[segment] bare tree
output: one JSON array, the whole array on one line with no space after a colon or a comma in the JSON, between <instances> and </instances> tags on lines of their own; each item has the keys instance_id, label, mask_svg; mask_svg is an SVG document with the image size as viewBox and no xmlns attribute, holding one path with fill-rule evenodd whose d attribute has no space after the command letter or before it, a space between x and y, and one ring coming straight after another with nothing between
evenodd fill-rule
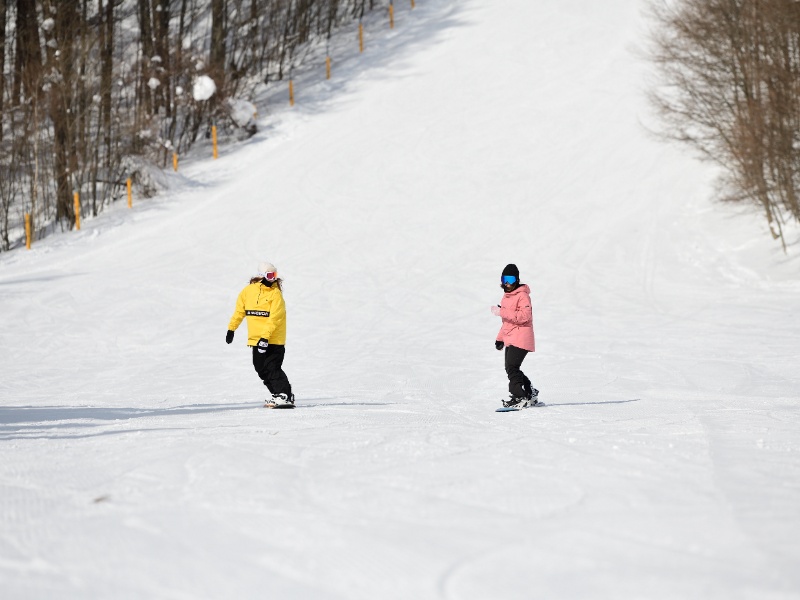
<instances>
[{"instance_id":1,"label":"bare tree","mask_svg":"<svg viewBox=\"0 0 800 600\"><path fill-rule=\"evenodd\" d=\"M43 235L55 228L74 226L73 189L81 192L82 210L95 216L117 197L129 176L145 195L154 192L147 176L151 164L165 165L170 150L187 151L214 120L224 139L236 130L225 100L252 99L259 86L284 77L303 60L313 43L326 40L339 24L362 16L377 0L0 0L0 235L0 250L7 250L19 243L23 213L32 214L35 235ZM211 101L196 101L191 92L193 81L200 75L211 75L218 87Z\"/></svg>"},{"instance_id":2,"label":"bare tree","mask_svg":"<svg viewBox=\"0 0 800 600\"><path fill-rule=\"evenodd\" d=\"M38 93L37 83L40 79L42 66L41 51L41 46L39 38L39 23L36 13L36 4L34 0L17 0L15 29L16 35L16 45L12 101L16 106L23 99L22 93L28 98Z\"/></svg>"},{"instance_id":3,"label":"bare tree","mask_svg":"<svg viewBox=\"0 0 800 600\"><path fill-rule=\"evenodd\" d=\"M76 152L78 148L76 114L80 114L77 95L79 91L76 86L80 79L77 60L74 35L81 25L80 15L74 3L61 3L57 5L48 1L43 7L54 17L54 23L47 43L48 85L50 96L49 116L53 124L57 198L56 219L71 226L75 218L72 200L73 184L72 172L77 171L78 162Z\"/></svg>"},{"instance_id":4,"label":"bare tree","mask_svg":"<svg viewBox=\"0 0 800 600\"><path fill-rule=\"evenodd\" d=\"M5 91L5 69L6 47L7 10L7 0L0 0L0 142L3 138L4 123L5 119L2 119L4 105Z\"/></svg>"},{"instance_id":5,"label":"bare tree","mask_svg":"<svg viewBox=\"0 0 800 600\"><path fill-rule=\"evenodd\" d=\"M211 11L212 15L211 34L210 54L209 58L210 72L217 85L218 89L222 89L225 83L226 43L227 13L226 12L227 4L225 0L211 0Z\"/></svg>"},{"instance_id":6,"label":"bare tree","mask_svg":"<svg viewBox=\"0 0 800 600\"><path fill-rule=\"evenodd\" d=\"M704 157L720 165L724 173L723 182L727 200L752 202L762 209L774 238L785 244L783 228L787 218L800 219L797 191L800 183L800 21L800 3L790 0L659 0L651 6L657 28L653 35L652 58L659 68L661 79L651 98L664 123L663 135L697 148Z\"/></svg>"}]
</instances>

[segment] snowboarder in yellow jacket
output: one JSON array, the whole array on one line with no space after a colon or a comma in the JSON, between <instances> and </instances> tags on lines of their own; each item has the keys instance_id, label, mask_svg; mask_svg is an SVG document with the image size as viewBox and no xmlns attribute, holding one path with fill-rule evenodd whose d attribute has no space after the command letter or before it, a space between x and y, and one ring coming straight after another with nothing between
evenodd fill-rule
<instances>
[{"instance_id":1,"label":"snowboarder in yellow jacket","mask_svg":"<svg viewBox=\"0 0 800 600\"><path fill-rule=\"evenodd\" d=\"M253 364L256 371L272 395L265 404L270 407L293 407L294 401L290 383L282 368L285 353L286 331L286 313L281 280L274 265L268 262L260 263L257 275L251 278L249 283L239 294L234 312L228 327L226 341L229 345L233 340L235 331L246 317L248 330L248 346L252 347Z\"/></svg>"}]
</instances>

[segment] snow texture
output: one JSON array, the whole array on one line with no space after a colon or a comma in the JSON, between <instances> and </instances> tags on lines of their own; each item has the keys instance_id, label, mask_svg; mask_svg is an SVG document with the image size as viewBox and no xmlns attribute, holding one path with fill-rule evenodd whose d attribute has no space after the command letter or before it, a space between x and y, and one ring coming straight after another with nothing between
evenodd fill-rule
<instances>
[{"instance_id":1,"label":"snow texture","mask_svg":"<svg viewBox=\"0 0 800 600\"><path fill-rule=\"evenodd\" d=\"M333 78L325 81L324 67L294 74L298 102L290 109L284 81L276 83L257 135L212 159L208 140L166 175L169 189L128 209L124 200L99 217L0 258L0 588L4 599L140 598L423 599L796 599L800 596L800 380L800 324L797 243L785 255L766 233L759 214L710 203L714 172L678 148L657 144L641 125L651 117L642 93L649 68L637 56L647 30L638 0L506 0L426 0L413 11L397 2L395 30L376 12L366 22L366 49L358 54L355 23L337 36ZM294 411L267 411L242 328L230 347L223 340L237 294L263 259L273 261L284 279L288 316L286 368L298 400ZM502 355L493 348L499 321L486 308L500 300L499 275L513 261L532 290L537 351L522 363L546 406L509 414L494 413L507 391Z\"/></svg>"}]
</instances>

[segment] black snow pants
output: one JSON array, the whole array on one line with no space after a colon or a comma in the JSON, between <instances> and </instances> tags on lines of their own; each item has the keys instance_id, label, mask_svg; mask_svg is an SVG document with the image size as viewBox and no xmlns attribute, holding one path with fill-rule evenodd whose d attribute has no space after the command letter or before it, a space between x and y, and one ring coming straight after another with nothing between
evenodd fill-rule
<instances>
[{"instance_id":1,"label":"black snow pants","mask_svg":"<svg viewBox=\"0 0 800 600\"><path fill-rule=\"evenodd\" d=\"M530 398L532 394L532 386L531 382L525 374L520 369L522 363L529 351L513 346L505 346L505 368L509 381L509 393L515 397L521 397Z\"/></svg>"},{"instance_id":2,"label":"black snow pants","mask_svg":"<svg viewBox=\"0 0 800 600\"><path fill-rule=\"evenodd\" d=\"M254 346L252 349L253 353L253 364L256 371L271 394L286 394L291 398L291 386L287 376L282 369L282 365L285 354L285 345L270 344L263 352L259 352L258 348Z\"/></svg>"}]
</instances>

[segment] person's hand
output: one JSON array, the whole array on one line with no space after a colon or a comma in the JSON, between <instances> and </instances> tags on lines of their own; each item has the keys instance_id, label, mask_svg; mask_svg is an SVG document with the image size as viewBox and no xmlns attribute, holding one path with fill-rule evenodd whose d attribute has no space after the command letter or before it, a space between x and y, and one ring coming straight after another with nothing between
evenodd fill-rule
<instances>
[{"instance_id":1,"label":"person's hand","mask_svg":"<svg viewBox=\"0 0 800 600\"><path fill-rule=\"evenodd\" d=\"M265 353L269 345L268 339L260 338L257 344L257 349L259 353Z\"/></svg>"},{"instance_id":2,"label":"person's hand","mask_svg":"<svg viewBox=\"0 0 800 600\"><path fill-rule=\"evenodd\" d=\"M497 340L495 343L495 347L498 351L502 350L504 346L504 342L503 341Z\"/></svg>"},{"instance_id":3,"label":"person's hand","mask_svg":"<svg viewBox=\"0 0 800 600\"><path fill-rule=\"evenodd\" d=\"M226 336L226 343L228 344L232 343L232 342L234 338L234 331L232 330L228 330Z\"/></svg>"},{"instance_id":4,"label":"person's hand","mask_svg":"<svg viewBox=\"0 0 800 600\"><path fill-rule=\"evenodd\" d=\"M492 314L496 316L500 316L501 307L499 306L492 306L491 309Z\"/></svg>"}]
</instances>

